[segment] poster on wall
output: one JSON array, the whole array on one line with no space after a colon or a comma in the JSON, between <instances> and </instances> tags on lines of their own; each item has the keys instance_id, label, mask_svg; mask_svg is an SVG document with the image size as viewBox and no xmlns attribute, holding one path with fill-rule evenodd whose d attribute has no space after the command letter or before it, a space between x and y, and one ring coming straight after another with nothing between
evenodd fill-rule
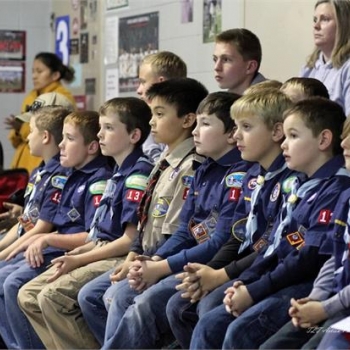
<instances>
[{"instance_id":1,"label":"poster on wall","mask_svg":"<svg viewBox=\"0 0 350 350\"><path fill-rule=\"evenodd\" d=\"M126 7L129 5L129 0L106 0L106 8L107 12L109 10L117 9L121 8Z\"/></svg>"},{"instance_id":2,"label":"poster on wall","mask_svg":"<svg viewBox=\"0 0 350 350\"><path fill-rule=\"evenodd\" d=\"M119 53L119 92L131 92L136 91L139 82L138 77L138 68L141 60L147 55L158 51L159 41L159 15L157 11L150 13L119 19L119 45L118 49Z\"/></svg>"},{"instance_id":3,"label":"poster on wall","mask_svg":"<svg viewBox=\"0 0 350 350\"><path fill-rule=\"evenodd\" d=\"M4 30L0 30L0 59L11 60L25 60L26 56L26 32L24 31Z\"/></svg>"},{"instance_id":4,"label":"poster on wall","mask_svg":"<svg viewBox=\"0 0 350 350\"><path fill-rule=\"evenodd\" d=\"M0 61L0 92L4 93L5 92L24 92L25 86L25 62L4 61Z\"/></svg>"},{"instance_id":5,"label":"poster on wall","mask_svg":"<svg viewBox=\"0 0 350 350\"><path fill-rule=\"evenodd\" d=\"M203 43L214 42L216 35L221 32L222 24L222 0L203 0Z\"/></svg>"},{"instance_id":6,"label":"poster on wall","mask_svg":"<svg viewBox=\"0 0 350 350\"><path fill-rule=\"evenodd\" d=\"M193 22L193 0L181 0L181 23L188 23Z\"/></svg>"}]
</instances>

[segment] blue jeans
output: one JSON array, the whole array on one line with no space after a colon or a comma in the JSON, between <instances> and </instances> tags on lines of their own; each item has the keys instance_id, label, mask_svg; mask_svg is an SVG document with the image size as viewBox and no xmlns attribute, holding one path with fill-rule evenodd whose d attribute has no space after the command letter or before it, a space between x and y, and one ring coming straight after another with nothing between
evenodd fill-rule
<instances>
[{"instance_id":1,"label":"blue jeans","mask_svg":"<svg viewBox=\"0 0 350 350\"><path fill-rule=\"evenodd\" d=\"M22 254L18 254L15 258L7 262L2 260L0 263L0 315L2 315L0 318L0 333L5 343L8 348L16 348L16 344L15 339L10 327L6 316L6 312L4 300L4 283L6 279L10 274L18 269L24 263L24 258Z\"/></svg>"},{"instance_id":2,"label":"blue jeans","mask_svg":"<svg viewBox=\"0 0 350 350\"><path fill-rule=\"evenodd\" d=\"M187 299L181 297L182 292L178 292L170 298L166 308L167 317L173 334L183 349L189 349L193 330L200 317L216 307L222 304L224 296L224 291L230 286L232 286L232 281L230 281L214 290L209 294L197 303L192 303Z\"/></svg>"},{"instance_id":3,"label":"blue jeans","mask_svg":"<svg viewBox=\"0 0 350 350\"><path fill-rule=\"evenodd\" d=\"M293 297L297 299L308 296L313 284L309 282L304 284L294 285L283 289L253 306L247 310L234 321L228 327L223 344L223 349L245 349L252 348L256 349L291 319L288 313L290 306L290 299ZM241 337L243 333L245 336Z\"/></svg>"},{"instance_id":4,"label":"blue jeans","mask_svg":"<svg viewBox=\"0 0 350 350\"><path fill-rule=\"evenodd\" d=\"M261 345L259 349L316 349L319 345L323 338L328 336L330 332L329 327L336 322L345 317L349 315L349 312L345 311L338 313L335 317L330 318L323 322L317 327L304 328L294 327L291 321L284 325L280 330ZM335 333L330 333L332 335Z\"/></svg>"},{"instance_id":5,"label":"blue jeans","mask_svg":"<svg viewBox=\"0 0 350 350\"><path fill-rule=\"evenodd\" d=\"M322 340L317 348L317 350L330 350L349 349L350 347L350 333L340 332L336 332L336 330L331 328L324 336Z\"/></svg>"},{"instance_id":6,"label":"blue jeans","mask_svg":"<svg viewBox=\"0 0 350 350\"><path fill-rule=\"evenodd\" d=\"M111 298L106 329L105 341L102 349L124 348L135 349L157 348L166 336L170 335L170 327L166 315L166 306L169 299L176 291L175 287L178 282L173 275L160 281L143 292L139 293L129 287L127 279L113 285L114 293Z\"/></svg>"},{"instance_id":7,"label":"blue jeans","mask_svg":"<svg viewBox=\"0 0 350 350\"><path fill-rule=\"evenodd\" d=\"M26 283L43 272L52 259L62 254L62 252L57 253L50 253L44 256L44 263L38 268L32 268L23 260L18 261L16 264L16 268L4 279L4 283L2 284L3 292L0 296L1 329L7 328L8 332L6 335L2 334L4 340L6 344L12 344L10 348L27 349L42 349L44 346L27 319L20 309L17 303L17 297L19 289Z\"/></svg>"},{"instance_id":8,"label":"blue jeans","mask_svg":"<svg viewBox=\"0 0 350 350\"><path fill-rule=\"evenodd\" d=\"M103 345L108 314L104 304L103 297L107 289L111 286L111 282L109 276L114 270L114 269L105 273L91 281L81 288L78 295L78 302L84 318L90 329L101 346Z\"/></svg>"},{"instance_id":9,"label":"blue jeans","mask_svg":"<svg viewBox=\"0 0 350 350\"><path fill-rule=\"evenodd\" d=\"M194 330L190 347L192 349L216 349L220 348L227 349L255 349L273 334L281 327L290 320L288 313L291 297L299 298L307 296L312 288L312 283L308 283L286 288L247 309L243 314L236 318L227 312L223 304L202 316Z\"/></svg>"}]
</instances>

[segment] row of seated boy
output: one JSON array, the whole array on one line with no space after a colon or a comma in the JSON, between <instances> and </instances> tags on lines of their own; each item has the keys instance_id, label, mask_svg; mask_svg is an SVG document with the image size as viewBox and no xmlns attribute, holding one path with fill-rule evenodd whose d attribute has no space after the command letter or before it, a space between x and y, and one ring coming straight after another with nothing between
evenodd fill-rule
<instances>
[{"instance_id":1,"label":"row of seated boy","mask_svg":"<svg viewBox=\"0 0 350 350\"><path fill-rule=\"evenodd\" d=\"M2 283L0 333L9 348L157 348L174 336L183 348L258 347L288 321L289 299L307 297L319 269L332 253L331 237L326 237L334 225L331 215L341 193L349 187L348 175L342 168L344 162L340 147L340 137L345 115L338 105L321 98L298 103L293 107L296 97L286 89L303 83L301 93L327 97L321 83L310 79L293 79L280 89L289 95L263 84L249 89L243 97L227 92L208 94L206 87L192 79L184 78L155 83L145 92L149 104L134 98L114 99L104 103L99 112L70 112L60 107L44 107L31 115L29 143L32 153L44 158L44 166L33 173L27 191L25 208L20 221L2 240L0 275ZM155 141L166 145L167 149L155 166L143 154L141 147L150 130ZM253 336L241 337L235 318L241 321L246 333L250 324L242 315L248 308L254 320L261 314L273 319L274 328L265 331L269 321L252 326ZM111 170L104 156L111 156L117 165ZM228 313L222 304L223 292L227 288L225 303ZM249 345L229 342L250 340ZM293 144L299 137L305 144ZM299 310L304 303L293 306Z\"/></svg>"},{"instance_id":2,"label":"row of seated boy","mask_svg":"<svg viewBox=\"0 0 350 350\"><path fill-rule=\"evenodd\" d=\"M294 104L281 90L262 86L253 88L243 97L227 92L207 94L205 87L194 79L182 78L154 84L146 93L151 107L137 98L117 98L106 102L98 112L70 112L61 107L44 107L32 114L29 141L31 152L43 157L45 165L33 173L28 189L25 208L20 221L3 239L13 242L1 252L0 277L2 281L1 308L0 332L7 346L13 348L154 348L174 336L183 348L213 348L239 346L228 341L250 341L249 347L256 348L288 321L289 299L306 297L321 266L331 254L331 239L326 237L332 226L331 215L341 193L349 187L350 179L342 167L344 162L340 147L340 138L345 115L338 105L323 98L309 99ZM274 320L274 328L266 332L267 321L251 326L253 337L235 337L234 321L243 319L245 309L252 310L253 319L259 321L258 312ZM155 140L166 145L167 149L155 166L144 156L141 147L151 128ZM112 173L104 156L113 157L117 166ZM205 279L205 272L211 265L218 276ZM222 303L223 291L228 288L225 299L227 311ZM307 80L309 90L317 82ZM247 331L251 320L243 325Z\"/></svg>"}]
</instances>

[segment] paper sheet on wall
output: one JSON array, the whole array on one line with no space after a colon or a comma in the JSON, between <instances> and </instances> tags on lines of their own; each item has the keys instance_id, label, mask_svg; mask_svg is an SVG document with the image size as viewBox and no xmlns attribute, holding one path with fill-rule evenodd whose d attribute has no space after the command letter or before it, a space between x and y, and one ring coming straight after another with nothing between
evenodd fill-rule
<instances>
[{"instance_id":1,"label":"paper sheet on wall","mask_svg":"<svg viewBox=\"0 0 350 350\"><path fill-rule=\"evenodd\" d=\"M105 101L106 101L112 98L120 96L119 95L119 75L117 67L112 69L106 69L106 77L105 82L106 80L105 93Z\"/></svg>"},{"instance_id":2,"label":"paper sheet on wall","mask_svg":"<svg viewBox=\"0 0 350 350\"><path fill-rule=\"evenodd\" d=\"M104 48L105 46L104 63L105 65L112 64L117 64L118 62L118 39L119 35L118 32L119 24L118 17L112 16L114 17L107 17L105 23L105 43Z\"/></svg>"}]
</instances>

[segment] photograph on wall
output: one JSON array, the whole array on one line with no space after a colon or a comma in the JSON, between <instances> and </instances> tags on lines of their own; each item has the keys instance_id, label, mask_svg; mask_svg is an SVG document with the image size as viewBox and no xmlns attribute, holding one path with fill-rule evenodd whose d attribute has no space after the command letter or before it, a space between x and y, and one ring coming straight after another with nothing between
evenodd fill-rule
<instances>
[{"instance_id":1,"label":"photograph on wall","mask_svg":"<svg viewBox=\"0 0 350 350\"><path fill-rule=\"evenodd\" d=\"M12 59L17 60L25 60L26 56L26 32L24 31L4 30L0 30L0 59L8 60Z\"/></svg>"},{"instance_id":2,"label":"photograph on wall","mask_svg":"<svg viewBox=\"0 0 350 350\"><path fill-rule=\"evenodd\" d=\"M79 53L79 39L70 39L70 55L78 55Z\"/></svg>"},{"instance_id":3,"label":"photograph on wall","mask_svg":"<svg viewBox=\"0 0 350 350\"><path fill-rule=\"evenodd\" d=\"M158 12L155 12L119 19L119 55L118 59L119 65L119 92L131 92L136 91L138 84L138 68L141 61L146 55L157 52L159 44L159 17Z\"/></svg>"},{"instance_id":4,"label":"photograph on wall","mask_svg":"<svg viewBox=\"0 0 350 350\"><path fill-rule=\"evenodd\" d=\"M193 0L181 0L181 23L188 23L193 22Z\"/></svg>"},{"instance_id":5,"label":"photograph on wall","mask_svg":"<svg viewBox=\"0 0 350 350\"><path fill-rule=\"evenodd\" d=\"M0 61L0 92L4 93L5 92L24 92L25 86L25 62L4 61Z\"/></svg>"},{"instance_id":6,"label":"photograph on wall","mask_svg":"<svg viewBox=\"0 0 350 350\"><path fill-rule=\"evenodd\" d=\"M106 10L110 10L117 9L121 8L126 7L129 5L129 0L106 0Z\"/></svg>"},{"instance_id":7,"label":"photograph on wall","mask_svg":"<svg viewBox=\"0 0 350 350\"><path fill-rule=\"evenodd\" d=\"M80 63L88 63L89 61L89 34L87 33L82 33L80 36Z\"/></svg>"},{"instance_id":8,"label":"photograph on wall","mask_svg":"<svg viewBox=\"0 0 350 350\"><path fill-rule=\"evenodd\" d=\"M221 32L222 24L222 15L221 11L222 7L222 0L203 0L203 43L214 42L216 35Z\"/></svg>"},{"instance_id":9,"label":"photograph on wall","mask_svg":"<svg viewBox=\"0 0 350 350\"><path fill-rule=\"evenodd\" d=\"M87 28L88 20L88 1L86 0L80 0L80 29L83 30Z\"/></svg>"}]
</instances>

